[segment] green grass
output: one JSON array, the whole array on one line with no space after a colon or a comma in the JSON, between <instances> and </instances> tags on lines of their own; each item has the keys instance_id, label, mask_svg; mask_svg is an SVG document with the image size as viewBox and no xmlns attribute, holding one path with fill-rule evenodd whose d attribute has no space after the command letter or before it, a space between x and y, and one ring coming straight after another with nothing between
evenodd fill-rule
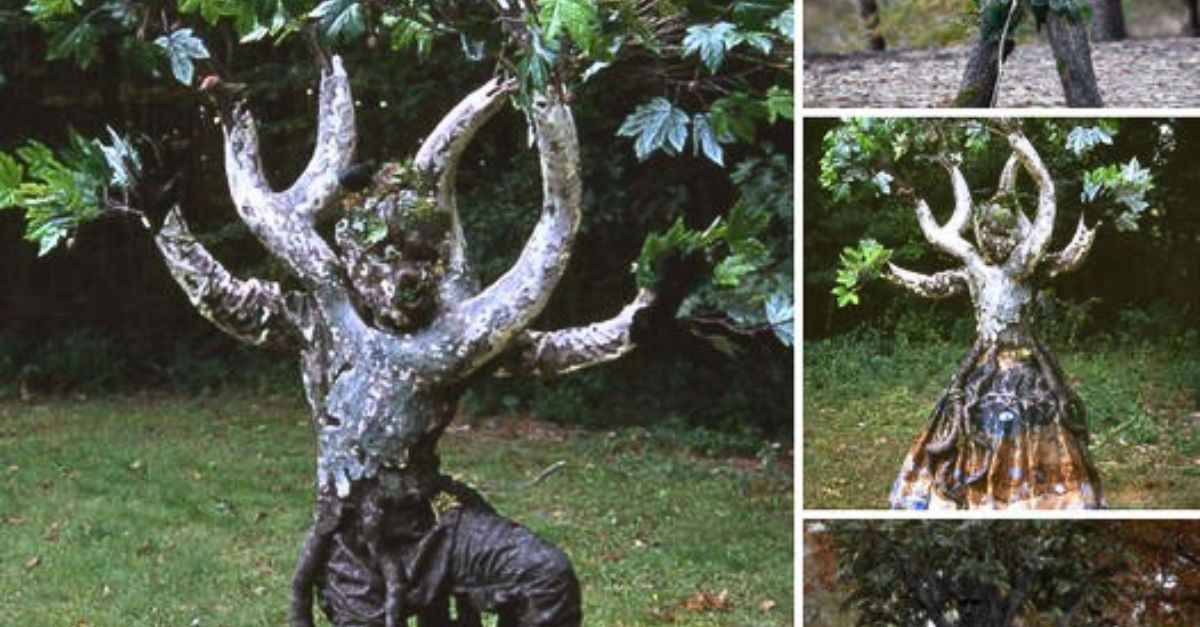
<instances>
[{"instance_id":1,"label":"green grass","mask_svg":"<svg viewBox=\"0 0 1200 627\"><path fill-rule=\"evenodd\" d=\"M161 625L284 625L290 573L310 516L314 443L301 401L228 395L201 399L166 397L0 404L0 626ZM489 420L449 433L443 440L443 467L477 484L502 512L561 546L572 559L583 584L586 624L611 626L672 624L769 626L792 624L793 497L790 471L781 467L763 469L756 461L700 458L641 432L579 433L528 422ZM687 600L704 591L715 595L727 589L727 610L689 610ZM567 460L567 467L533 488L526 482L557 460Z\"/></svg>"},{"instance_id":2,"label":"green grass","mask_svg":"<svg viewBox=\"0 0 1200 627\"><path fill-rule=\"evenodd\" d=\"M886 507L887 493L910 444L927 419L944 386L969 346L950 342L911 345L900 342L847 336L804 343L804 506L816 509L869 509ZM1091 453L1100 470L1107 499L1112 508L1200 508L1200 415L1197 404L1200 388L1200 350L1193 343L1173 345L1168 341L1144 343L1105 341L1059 351L1058 356L1070 384L1083 398L1092 435Z\"/></svg>"}]
</instances>

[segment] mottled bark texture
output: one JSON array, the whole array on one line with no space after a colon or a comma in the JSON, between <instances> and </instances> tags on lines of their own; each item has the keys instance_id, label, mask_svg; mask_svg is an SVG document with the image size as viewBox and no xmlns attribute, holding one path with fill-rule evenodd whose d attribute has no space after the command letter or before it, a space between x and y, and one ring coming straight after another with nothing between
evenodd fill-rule
<instances>
[{"instance_id":1,"label":"mottled bark texture","mask_svg":"<svg viewBox=\"0 0 1200 627\"><path fill-rule=\"evenodd\" d=\"M554 96L536 99L531 111L543 183L543 202L538 220L515 265L482 290L469 261L453 192L457 164L475 132L503 105L514 84L495 79L469 95L436 126L410 164L383 164L365 190L340 192L337 181L352 163L355 140L353 100L343 62L335 56L322 63L316 148L304 172L284 191L271 190L263 173L254 119L242 103L225 115L225 164L230 193L241 219L296 279L297 289L285 290L276 282L235 278L191 235L178 209L170 214L156 239L167 265L198 311L226 332L248 343L297 353L318 440L317 507L294 576L291 624L311 626L314 597L335 626L394 627L416 616L419 625L478 625L480 611L498 612L502 625L562 627L580 624L579 587L566 555L521 527L501 517L474 492L440 474L437 445L440 434L453 419L461 392L475 373L560 374L619 357L633 347L629 332L635 316L653 301L646 291L611 319L578 328L544 331L530 330L564 272L581 217L579 149L570 109ZM316 232L317 219L329 211L337 218L333 245ZM440 493L450 494L459 504L439 514L430 503Z\"/></svg>"},{"instance_id":2,"label":"mottled bark texture","mask_svg":"<svg viewBox=\"0 0 1200 627\"><path fill-rule=\"evenodd\" d=\"M1087 31L1082 21L1050 11L1047 15L1045 27L1067 103L1071 107L1099 107L1103 106L1092 63ZM961 107L992 107L996 101L996 91L1002 76L1002 65L1015 46L1011 29L996 36L985 36L983 11L981 10L979 35L969 57L954 105Z\"/></svg>"},{"instance_id":3,"label":"mottled bark texture","mask_svg":"<svg viewBox=\"0 0 1200 627\"><path fill-rule=\"evenodd\" d=\"M945 224L938 224L925 201L918 201L916 211L923 234L937 248L963 263L961 267L927 275L890 264L884 276L894 284L926 298L945 298L968 291L975 309L978 339L955 372L925 427L914 440L890 493L890 507L900 509L1094 508L1103 506L1099 476L1088 454L1084 407L1067 383L1053 356L1037 338L1033 311L1037 290L1049 280L1080 267L1094 240L1094 231L1081 220L1070 243L1057 253L1048 250L1056 215L1054 182L1031 143L1018 131L1007 137L1014 153L1001 175L995 195L976 206L956 161L944 160L954 189L955 209ZM1027 171L1038 189L1038 207L1031 221L1015 198L1018 169ZM972 225L974 243L962 237L967 223Z\"/></svg>"}]
</instances>

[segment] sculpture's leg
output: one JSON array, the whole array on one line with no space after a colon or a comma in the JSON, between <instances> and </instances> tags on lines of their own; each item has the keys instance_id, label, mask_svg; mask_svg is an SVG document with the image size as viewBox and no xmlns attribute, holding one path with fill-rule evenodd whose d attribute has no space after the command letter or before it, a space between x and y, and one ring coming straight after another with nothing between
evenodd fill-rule
<instances>
[{"instance_id":1,"label":"sculpture's leg","mask_svg":"<svg viewBox=\"0 0 1200 627\"><path fill-rule=\"evenodd\" d=\"M290 613L290 621L293 627L313 627L313 592L318 573L323 569L328 556L331 539L340 521L342 508L336 498L321 496L318 501L314 516L314 522L308 533L293 576L292 603Z\"/></svg>"}]
</instances>

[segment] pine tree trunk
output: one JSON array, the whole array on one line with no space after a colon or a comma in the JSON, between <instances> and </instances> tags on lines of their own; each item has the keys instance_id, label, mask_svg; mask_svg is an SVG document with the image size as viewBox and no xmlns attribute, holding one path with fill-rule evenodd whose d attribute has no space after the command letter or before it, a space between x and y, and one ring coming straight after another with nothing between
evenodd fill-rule
<instances>
[{"instance_id":1,"label":"pine tree trunk","mask_svg":"<svg viewBox=\"0 0 1200 627\"><path fill-rule=\"evenodd\" d=\"M1089 27L1091 37L1093 41L1118 41L1127 38L1127 33L1121 0L1094 0L1092 4L1093 12Z\"/></svg>"},{"instance_id":2,"label":"pine tree trunk","mask_svg":"<svg viewBox=\"0 0 1200 627\"><path fill-rule=\"evenodd\" d=\"M1067 102L1068 107L1103 107L1102 100L1092 65L1091 53L1086 30L1081 22L1051 11L1047 13L1046 29L1054 55L1057 69Z\"/></svg>"},{"instance_id":3,"label":"pine tree trunk","mask_svg":"<svg viewBox=\"0 0 1200 627\"><path fill-rule=\"evenodd\" d=\"M886 49L886 41L879 32L880 19L876 0L858 0L859 14L862 19L866 30L868 48L874 51L882 51Z\"/></svg>"}]
</instances>

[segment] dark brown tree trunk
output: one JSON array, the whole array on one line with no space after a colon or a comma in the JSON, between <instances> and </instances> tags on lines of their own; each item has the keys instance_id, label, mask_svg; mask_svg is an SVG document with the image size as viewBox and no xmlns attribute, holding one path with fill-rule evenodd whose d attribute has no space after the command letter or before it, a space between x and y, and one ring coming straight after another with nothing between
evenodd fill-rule
<instances>
[{"instance_id":1,"label":"dark brown tree trunk","mask_svg":"<svg viewBox=\"0 0 1200 627\"><path fill-rule=\"evenodd\" d=\"M1069 107L1103 107L1102 100L1092 65L1091 53L1086 30L1082 22L1053 12L1048 12L1046 24L1047 34L1054 54L1056 65Z\"/></svg>"},{"instance_id":2,"label":"dark brown tree trunk","mask_svg":"<svg viewBox=\"0 0 1200 627\"><path fill-rule=\"evenodd\" d=\"M880 18L879 20L878 6L876 0L858 0L859 13L865 27L868 39L867 41L869 49L876 51L882 51L886 49L886 41L879 32Z\"/></svg>"},{"instance_id":3,"label":"dark brown tree trunk","mask_svg":"<svg viewBox=\"0 0 1200 627\"><path fill-rule=\"evenodd\" d=\"M1089 31L1093 41L1117 41L1125 39L1127 35L1121 0L1094 0L1092 4L1093 10Z\"/></svg>"},{"instance_id":4,"label":"dark brown tree trunk","mask_svg":"<svg viewBox=\"0 0 1200 627\"><path fill-rule=\"evenodd\" d=\"M997 55L999 51L998 43L994 41L985 41L981 30L981 34L972 51L965 70L959 91L954 100L954 105L960 107L991 107L999 74L998 59ZM1011 39L1004 42L1004 59L1010 54L1015 46Z\"/></svg>"},{"instance_id":5,"label":"dark brown tree trunk","mask_svg":"<svg viewBox=\"0 0 1200 627\"><path fill-rule=\"evenodd\" d=\"M1200 6L1200 0L1182 0L1188 12L1187 22L1183 33L1187 36L1200 36Z\"/></svg>"}]
</instances>

